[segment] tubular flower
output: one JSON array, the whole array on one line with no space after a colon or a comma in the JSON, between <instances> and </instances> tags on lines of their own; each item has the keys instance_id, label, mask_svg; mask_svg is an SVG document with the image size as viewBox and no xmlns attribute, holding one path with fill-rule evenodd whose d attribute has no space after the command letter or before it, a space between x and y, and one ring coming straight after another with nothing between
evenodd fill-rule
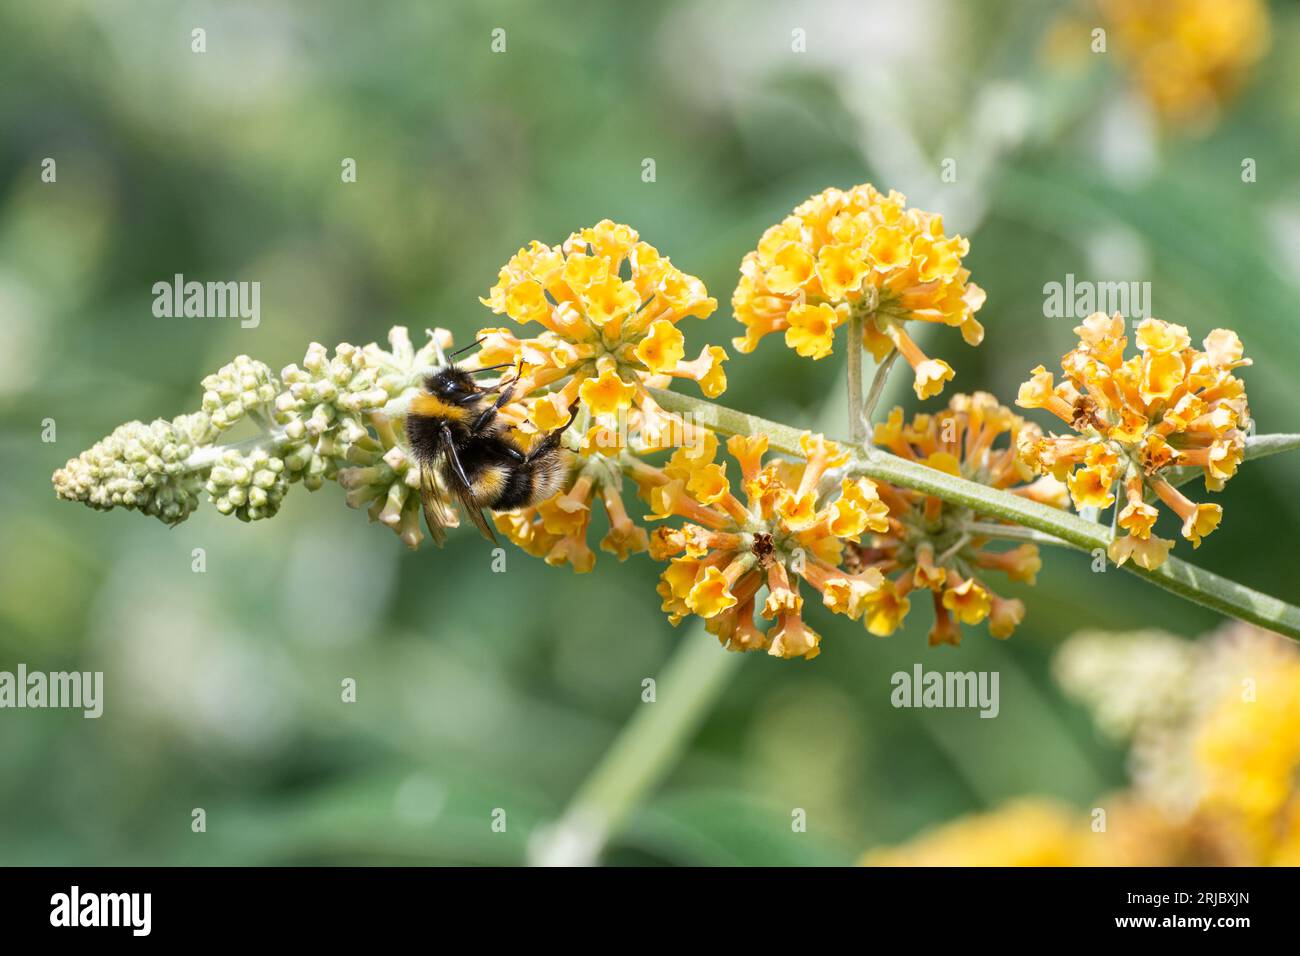
<instances>
[{"instance_id":1,"label":"tubular flower","mask_svg":"<svg viewBox=\"0 0 1300 956\"><path fill-rule=\"evenodd\" d=\"M1037 471L1066 481L1076 507L1117 507L1116 525L1125 533L1110 545L1110 557L1119 565L1130 559L1150 570L1164 562L1173 543L1152 533L1159 513L1154 501L1161 501L1182 521L1181 534L1195 546L1218 526L1223 512L1218 504L1196 504L1179 492L1170 470L1184 467L1201 468L1208 491L1220 491L1242 461L1249 415L1244 384L1233 371L1250 363L1235 332L1216 328L1203 341L1204 351L1192 348L1187 328L1150 318L1141 321L1135 333L1140 354L1124 359L1127 340L1123 316L1095 313L1075 329L1080 344L1061 359L1065 378L1060 384L1040 365L1019 389L1018 406L1047 409L1075 429L1078 435L1022 436L1018 446L1022 461Z\"/></svg>"},{"instance_id":2,"label":"tubular flower","mask_svg":"<svg viewBox=\"0 0 1300 956\"><path fill-rule=\"evenodd\" d=\"M1215 116L1221 106L1239 90L1252 66L1261 58L1268 45L1269 25L1267 5L1259 0L1099 0L1102 18L1113 34L1115 44L1138 85L1160 115L1171 122L1204 121Z\"/></svg>"},{"instance_id":3,"label":"tubular flower","mask_svg":"<svg viewBox=\"0 0 1300 956\"><path fill-rule=\"evenodd\" d=\"M867 183L845 191L832 188L808 199L778 224L766 229L756 248L744 257L732 303L736 318L746 326L746 335L732 341L741 353L752 352L763 335L784 331L786 344L802 356L820 359L831 354L836 329L855 316L865 319L863 344L879 361L896 348L913 366L915 391L922 399L939 393L954 374L948 363L927 357L904 329L908 320L919 320L959 327L967 344L979 345L984 330L974 316L984 302L984 291L968 280L970 272L961 266L970 246L962 236L945 236L941 216L905 206L905 196L892 191L886 196Z\"/></svg>"},{"instance_id":4,"label":"tubular flower","mask_svg":"<svg viewBox=\"0 0 1300 956\"><path fill-rule=\"evenodd\" d=\"M716 438L693 450L679 449L662 469L638 462L632 473L656 520L679 517L685 520L679 528L661 524L650 538L651 557L669 562L658 583L664 609L674 626L690 613L705 619L707 628L728 650L765 650L774 657L811 659L819 653L820 637L803 619L804 599L801 582L832 612L859 620L884 581L875 569L846 570L841 564L845 542L857 541L864 533L887 529L887 509L869 478L836 477L828 470L847 464L850 455L821 436L805 432L801 442L804 461L764 460L767 436L731 437L726 446L740 473L728 475L728 463L716 462ZM755 614L771 623L763 629L756 623Z\"/></svg>"},{"instance_id":5,"label":"tubular flower","mask_svg":"<svg viewBox=\"0 0 1300 956\"><path fill-rule=\"evenodd\" d=\"M694 379L708 398L718 397L726 388L723 364L729 357L720 346L706 346L695 359L687 359L685 341L678 324L686 316L709 317L718 305L698 278L680 271L629 226L605 220L569 236L560 246L552 247L536 241L518 251L503 267L483 304L523 325L535 323L542 328L534 339L517 339L508 329L487 329L480 333L484 346L465 366L471 368L511 362L520 369L515 391L520 398L543 391L550 408L528 407L527 413L538 428L545 428L535 416L560 415L576 401L595 415L612 415L636 407L661 416L645 387L665 387L674 377Z\"/></svg>"},{"instance_id":6,"label":"tubular flower","mask_svg":"<svg viewBox=\"0 0 1300 956\"><path fill-rule=\"evenodd\" d=\"M1024 617L1024 603L996 595L985 580L985 572L999 571L1013 581L1033 584L1041 563L1036 545L1028 542L1004 551L986 550L992 528L998 521L913 490L883 484L877 489L888 510L888 525L867 544L848 545L849 567L879 570L887 579L869 599L863 620L869 632L882 637L894 633L908 614L914 590L930 590L935 619L929 638L931 645L961 643L961 624L974 625L987 620L993 637L1008 638ZM893 409L886 421L875 428L874 441L896 455L949 473L1057 507L1065 506L1065 488L1051 477L1030 481L1033 472L1015 456L1016 442L1041 436L1037 427L1011 412L987 393L953 395L947 410L936 415L919 414L905 424L901 407ZM1008 435L1008 445L994 447L1001 435Z\"/></svg>"}]
</instances>

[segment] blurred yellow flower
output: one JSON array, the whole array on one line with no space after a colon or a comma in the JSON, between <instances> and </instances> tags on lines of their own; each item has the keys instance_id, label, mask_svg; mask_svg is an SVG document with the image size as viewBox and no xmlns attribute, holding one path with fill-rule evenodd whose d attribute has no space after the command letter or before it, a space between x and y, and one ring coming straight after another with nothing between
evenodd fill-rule
<instances>
[{"instance_id":1,"label":"blurred yellow flower","mask_svg":"<svg viewBox=\"0 0 1300 956\"><path fill-rule=\"evenodd\" d=\"M886 196L867 183L845 191L831 188L809 199L762 235L756 249L745 255L732 301L736 319L746 326L746 335L732 341L739 352L751 352L764 335L784 331L786 344L802 356L820 359L831 354L835 330L855 315L865 320L862 345L879 360L896 348L914 368L916 393L923 398L938 394L954 372L945 362L929 359L904 329L910 319L959 327L967 344L979 345L984 330L975 317L985 298L961 264L970 247L962 236L945 236L941 216L905 206L905 196L893 191Z\"/></svg>"},{"instance_id":2,"label":"blurred yellow flower","mask_svg":"<svg viewBox=\"0 0 1300 956\"><path fill-rule=\"evenodd\" d=\"M985 867L1146 866L1170 865L1181 861L1188 838L1151 806L1117 794L1099 801L1107 809L1107 829L1093 827L1094 818L1058 801L1041 798L1022 798L989 812L967 816L939 826L900 846L869 851L861 860L861 865L890 867L937 866Z\"/></svg>"},{"instance_id":3,"label":"blurred yellow flower","mask_svg":"<svg viewBox=\"0 0 1300 956\"><path fill-rule=\"evenodd\" d=\"M1220 491L1243 458L1249 415L1244 384L1233 371L1250 364L1235 333L1218 328L1203 340L1204 351L1192 348L1187 328L1151 318L1143 319L1134 333L1140 354L1124 359L1127 341L1123 316L1095 313L1075 329L1080 344L1061 359L1066 380L1055 386L1052 374L1039 365L1019 390L1018 406L1047 409L1075 429L1077 436L1024 436L1018 445L1022 461L1039 472L1066 480L1076 507L1109 508L1123 494L1115 522L1126 533L1110 545L1110 556L1118 565L1130 560L1149 570L1163 564L1173 543L1152 533L1159 513L1151 501L1163 501L1182 521L1181 533L1195 547L1219 525L1223 512L1218 504L1196 504L1183 495L1171 480L1171 468L1201 468L1208 491Z\"/></svg>"},{"instance_id":4,"label":"blurred yellow flower","mask_svg":"<svg viewBox=\"0 0 1300 956\"><path fill-rule=\"evenodd\" d=\"M938 827L901 846L869 852L860 862L865 866L1067 866L1076 861L1088 831L1079 825L1078 814L1067 806L1048 800L1019 800L990 813L960 819Z\"/></svg>"},{"instance_id":5,"label":"blurred yellow flower","mask_svg":"<svg viewBox=\"0 0 1300 956\"><path fill-rule=\"evenodd\" d=\"M1300 655L1294 645L1265 632L1239 625L1219 637L1205 663L1207 690L1189 734L1191 751L1200 789L1199 805L1203 813L1230 824L1256 860L1270 860L1279 849L1290 853L1300 846Z\"/></svg>"},{"instance_id":6,"label":"blurred yellow flower","mask_svg":"<svg viewBox=\"0 0 1300 956\"><path fill-rule=\"evenodd\" d=\"M1261 58L1269 43L1269 19L1267 5L1261 0L1099 0L1100 11L1118 52L1141 90L1161 116L1172 122L1207 124L1242 85L1251 67Z\"/></svg>"},{"instance_id":7,"label":"blurred yellow flower","mask_svg":"<svg viewBox=\"0 0 1300 956\"><path fill-rule=\"evenodd\" d=\"M1071 638L1056 655L1057 682L1089 707L1100 727L1114 738L1131 740L1132 788L1097 798L1088 813L1035 797L941 825L900 846L872 850L862 864L882 866L1157 866L1296 865L1300 860L1300 649L1274 634L1236 622L1218 633L1193 643L1158 631L1123 634L1082 633Z\"/></svg>"},{"instance_id":8,"label":"blurred yellow flower","mask_svg":"<svg viewBox=\"0 0 1300 956\"><path fill-rule=\"evenodd\" d=\"M1135 795L1184 831L1196 863L1245 865L1294 864L1293 852L1300 847L1300 648L1274 634L1245 624L1234 623L1193 643L1158 631L1123 634L1083 633L1071 638L1058 653L1056 671L1061 685L1093 711L1100 726L1117 739L1130 739Z\"/></svg>"}]
</instances>

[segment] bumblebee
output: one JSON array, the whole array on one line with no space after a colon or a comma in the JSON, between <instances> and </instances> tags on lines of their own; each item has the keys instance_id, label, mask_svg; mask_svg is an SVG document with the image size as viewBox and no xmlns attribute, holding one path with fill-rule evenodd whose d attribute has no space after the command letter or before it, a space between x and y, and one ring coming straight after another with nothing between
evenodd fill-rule
<instances>
[{"instance_id":1,"label":"bumblebee","mask_svg":"<svg viewBox=\"0 0 1300 956\"><path fill-rule=\"evenodd\" d=\"M562 487L568 468L560 443L562 434L572 422L577 405L572 406L568 423L535 441L531 448L525 448L510 428L498 417L498 410L510 401L518 374L496 387L481 387L471 376L507 365L465 371L452 362L426 376L421 393L413 398L405 423L406 438L420 467L420 491L425 520L435 545L442 546L450 519L445 492L461 505L466 515L486 538L496 544L496 538L482 510L507 511L535 504L554 495Z\"/></svg>"}]
</instances>

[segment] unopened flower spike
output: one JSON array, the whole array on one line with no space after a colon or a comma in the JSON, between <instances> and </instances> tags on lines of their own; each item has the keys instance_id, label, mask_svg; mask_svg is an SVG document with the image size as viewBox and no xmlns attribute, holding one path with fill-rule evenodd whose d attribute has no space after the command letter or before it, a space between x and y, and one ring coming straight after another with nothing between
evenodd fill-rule
<instances>
[{"instance_id":1,"label":"unopened flower spike","mask_svg":"<svg viewBox=\"0 0 1300 956\"><path fill-rule=\"evenodd\" d=\"M863 343L879 362L896 349L914 369L914 390L920 399L937 395L955 374L946 362L928 357L908 334L906 324L914 320L957 326L968 345L979 345L984 331L975 316L986 298L961 263L970 246L963 236L946 236L940 215L908 207L901 193L882 194L868 183L846 190L829 189L805 201L780 223L766 230L755 249L744 256L732 302L736 319L746 326L746 334L732 341L739 352L752 352L762 336L783 331L786 344L802 356L821 359L832 353L836 330L854 318L862 319Z\"/></svg>"},{"instance_id":2,"label":"unopened flower spike","mask_svg":"<svg viewBox=\"0 0 1300 956\"><path fill-rule=\"evenodd\" d=\"M1013 581L1033 584L1041 563L1036 544L1026 543L999 551L987 546L999 537L1000 521L920 492L883 483L877 488L888 509L888 526L866 543L847 546L847 566L879 570L885 577L882 586L869 600L864 619L868 631L881 637L894 633L907 616L916 591L929 590L935 620L928 639L931 645L961 643L961 624L974 625L987 619L991 635L1006 639L1018 626L1026 612L1022 601L998 596L988 583L988 575L997 571ZM1032 471L1016 459L1016 441L1041 435L1037 427L1011 412L987 392L952 396L947 410L934 415L918 414L906 423L901 408L894 408L885 422L875 427L874 442L900 457L1048 505L1063 508L1067 501L1064 485L1049 477L1033 480Z\"/></svg>"},{"instance_id":3,"label":"unopened flower spike","mask_svg":"<svg viewBox=\"0 0 1300 956\"><path fill-rule=\"evenodd\" d=\"M766 436L732 436L725 445L733 461L717 461L718 441L712 438L699 448L678 450L662 469L641 462L632 473L652 510L650 520L684 519L680 526L661 524L650 538L651 557L669 562L658 584L664 610L675 625L688 615L697 615L728 650L763 650L781 658L816 657L822 638L805 622L802 580L831 612L858 620L883 580L874 569L850 571L841 566L844 542L858 540L866 531L885 529L887 511L870 479L850 477L827 481L830 471L848 464L849 454L820 435L805 433L800 443L804 460L774 459L765 462ZM755 615L772 623L764 628L757 623Z\"/></svg>"},{"instance_id":4,"label":"unopened flower spike","mask_svg":"<svg viewBox=\"0 0 1300 956\"><path fill-rule=\"evenodd\" d=\"M1066 480L1076 507L1117 508L1115 523L1125 533L1110 545L1109 556L1119 565L1131 559L1142 568L1153 569L1164 563L1174 542L1153 533L1162 502L1181 521L1181 534L1196 547L1221 523L1222 509L1218 504L1195 503L1180 492L1172 479L1175 468L1200 468L1208 491L1220 491L1243 459L1249 416L1244 383L1233 372L1250 363L1235 332L1216 328L1203 341L1203 349L1193 348L1187 328L1148 317L1136 327L1137 356L1123 358L1128 341L1123 316L1095 313L1075 329L1080 344L1062 358L1063 381L1056 385L1053 375L1040 365L1019 389L1018 406L1046 409L1074 429L1076 435L1023 436L1018 450L1023 461L1038 472Z\"/></svg>"},{"instance_id":5,"label":"unopened flower spike","mask_svg":"<svg viewBox=\"0 0 1300 956\"><path fill-rule=\"evenodd\" d=\"M310 345L301 365L289 365L277 378L265 364L242 355L202 381L201 410L172 419L124 425L53 474L56 494L104 510L115 507L139 510L174 525L191 515L205 494L220 513L251 521L274 516L291 484L300 483L311 491L334 479L347 491L348 505L366 508L371 518L393 529L410 548L421 542L418 474L385 407L409 397L451 344L450 332L436 330L421 349L415 349L405 328L395 327L389 332L389 347L340 345L331 353L317 342Z\"/></svg>"}]
</instances>

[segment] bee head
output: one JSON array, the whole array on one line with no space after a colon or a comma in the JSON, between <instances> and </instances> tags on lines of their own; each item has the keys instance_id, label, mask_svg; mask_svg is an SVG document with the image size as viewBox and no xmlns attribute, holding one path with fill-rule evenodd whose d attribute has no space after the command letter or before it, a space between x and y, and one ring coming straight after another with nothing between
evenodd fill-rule
<instances>
[{"instance_id":1,"label":"bee head","mask_svg":"<svg viewBox=\"0 0 1300 956\"><path fill-rule=\"evenodd\" d=\"M429 393L450 404L465 404L478 397L481 391L468 372L460 369L453 365L448 365L436 371L425 379L425 388Z\"/></svg>"}]
</instances>

